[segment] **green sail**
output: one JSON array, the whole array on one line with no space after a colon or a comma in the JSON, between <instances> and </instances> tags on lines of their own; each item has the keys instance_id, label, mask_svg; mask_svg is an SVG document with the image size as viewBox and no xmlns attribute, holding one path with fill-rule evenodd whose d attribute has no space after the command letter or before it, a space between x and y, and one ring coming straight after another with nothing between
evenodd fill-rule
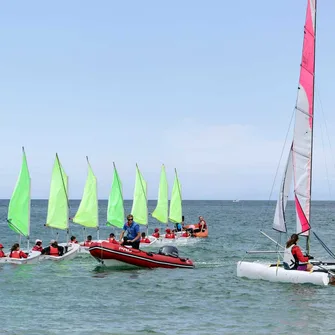
<instances>
[{"instance_id":1,"label":"green sail","mask_svg":"<svg viewBox=\"0 0 335 335\"><path fill-rule=\"evenodd\" d=\"M177 171L175 169L175 178L172 191L170 203L170 209L169 220L172 222L177 223L181 223L182 221L182 203L181 190L181 186L178 179Z\"/></svg>"},{"instance_id":2,"label":"green sail","mask_svg":"<svg viewBox=\"0 0 335 335\"><path fill-rule=\"evenodd\" d=\"M14 190L9 204L8 213L8 218L7 218L9 226L12 230L18 233L27 237L29 236L30 224L30 190L31 182L27 162L25 152L23 148L23 154L21 170Z\"/></svg>"},{"instance_id":3,"label":"green sail","mask_svg":"<svg viewBox=\"0 0 335 335\"><path fill-rule=\"evenodd\" d=\"M65 173L59 161L57 153L53 168L52 175L48 205L48 210L46 226L50 227L64 230L68 228L68 178Z\"/></svg>"},{"instance_id":4,"label":"green sail","mask_svg":"<svg viewBox=\"0 0 335 335\"><path fill-rule=\"evenodd\" d=\"M165 169L165 167L163 164L162 168L160 178L159 190L158 195L157 205L155 209L152 214L152 217L156 218L159 221L163 223L168 223L168 186Z\"/></svg>"},{"instance_id":5,"label":"green sail","mask_svg":"<svg viewBox=\"0 0 335 335\"><path fill-rule=\"evenodd\" d=\"M123 202L122 185L119 176L114 163L114 172L113 181L109 197L107 213L107 224L108 226L112 225L121 228L124 226L124 207Z\"/></svg>"},{"instance_id":6,"label":"green sail","mask_svg":"<svg viewBox=\"0 0 335 335\"><path fill-rule=\"evenodd\" d=\"M137 165L136 166L136 176L134 193L133 202L131 213L133 215L134 221L138 223L143 225L147 225L148 223L148 219L147 196L147 186L146 182L140 172Z\"/></svg>"},{"instance_id":7,"label":"green sail","mask_svg":"<svg viewBox=\"0 0 335 335\"><path fill-rule=\"evenodd\" d=\"M76 214L74 218L73 217L73 222L79 224L88 228L98 228L98 207L97 184L97 180L94 174L87 158L88 168L88 174L84 190L83 196Z\"/></svg>"}]
</instances>

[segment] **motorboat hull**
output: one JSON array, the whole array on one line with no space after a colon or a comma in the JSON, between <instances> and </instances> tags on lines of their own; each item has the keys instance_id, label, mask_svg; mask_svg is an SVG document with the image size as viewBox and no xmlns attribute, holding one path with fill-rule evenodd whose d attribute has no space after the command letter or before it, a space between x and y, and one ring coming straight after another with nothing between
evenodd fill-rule
<instances>
[{"instance_id":1,"label":"motorboat hull","mask_svg":"<svg viewBox=\"0 0 335 335\"><path fill-rule=\"evenodd\" d=\"M194 265L192 261L186 258L168 256L127 247L116 244L112 244L108 242L101 242L103 243L98 243L90 247L89 251L94 258L101 263L107 266L120 266L120 262L126 264L138 267L155 268L194 268Z\"/></svg>"}]
</instances>

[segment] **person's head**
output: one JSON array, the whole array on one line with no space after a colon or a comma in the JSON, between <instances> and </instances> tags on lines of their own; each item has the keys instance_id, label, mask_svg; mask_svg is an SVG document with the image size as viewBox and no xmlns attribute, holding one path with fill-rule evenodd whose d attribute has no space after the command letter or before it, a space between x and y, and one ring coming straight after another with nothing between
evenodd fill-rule
<instances>
[{"instance_id":1,"label":"person's head","mask_svg":"<svg viewBox=\"0 0 335 335\"><path fill-rule=\"evenodd\" d=\"M50 241L50 245L54 247L58 247L58 245L57 241L53 239L53 240Z\"/></svg>"},{"instance_id":2,"label":"person's head","mask_svg":"<svg viewBox=\"0 0 335 335\"><path fill-rule=\"evenodd\" d=\"M167 234L171 233L170 227L169 229L168 227L165 231L167 232L165 233L169 233Z\"/></svg>"},{"instance_id":3,"label":"person's head","mask_svg":"<svg viewBox=\"0 0 335 335\"><path fill-rule=\"evenodd\" d=\"M38 239L36 239L35 244L36 245L41 246L42 244L42 240Z\"/></svg>"},{"instance_id":4,"label":"person's head","mask_svg":"<svg viewBox=\"0 0 335 335\"><path fill-rule=\"evenodd\" d=\"M129 224L130 226L133 222L133 215L129 214L127 217L128 226Z\"/></svg>"},{"instance_id":5,"label":"person's head","mask_svg":"<svg viewBox=\"0 0 335 335\"><path fill-rule=\"evenodd\" d=\"M3 249L4 248L2 244L0 242L0 249Z\"/></svg>"},{"instance_id":6,"label":"person's head","mask_svg":"<svg viewBox=\"0 0 335 335\"><path fill-rule=\"evenodd\" d=\"M155 233L158 233L159 231L158 227L157 229L156 227L154 230Z\"/></svg>"},{"instance_id":7,"label":"person's head","mask_svg":"<svg viewBox=\"0 0 335 335\"><path fill-rule=\"evenodd\" d=\"M92 240L92 236L90 235L87 236L87 241L91 241Z\"/></svg>"},{"instance_id":8,"label":"person's head","mask_svg":"<svg viewBox=\"0 0 335 335\"><path fill-rule=\"evenodd\" d=\"M292 246L293 244L297 244L297 243L299 239L299 235L295 234L292 234L290 239L287 241L286 246L288 248Z\"/></svg>"},{"instance_id":9,"label":"person's head","mask_svg":"<svg viewBox=\"0 0 335 335\"><path fill-rule=\"evenodd\" d=\"M199 220L202 221L203 219L203 217L201 216L199 216Z\"/></svg>"},{"instance_id":10,"label":"person's head","mask_svg":"<svg viewBox=\"0 0 335 335\"><path fill-rule=\"evenodd\" d=\"M13 246L11 247L11 251L15 251L19 250L20 247L18 243L17 243L13 244Z\"/></svg>"},{"instance_id":11,"label":"person's head","mask_svg":"<svg viewBox=\"0 0 335 335\"><path fill-rule=\"evenodd\" d=\"M77 240L76 239L76 237L75 236L71 236L70 240L73 241Z\"/></svg>"},{"instance_id":12,"label":"person's head","mask_svg":"<svg viewBox=\"0 0 335 335\"><path fill-rule=\"evenodd\" d=\"M142 238L145 238L146 237L146 233L144 232L142 232L141 235Z\"/></svg>"},{"instance_id":13,"label":"person's head","mask_svg":"<svg viewBox=\"0 0 335 335\"><path fill-rule=\"evenodd\" d=\"M110 233L109 237L112 239L116 238L115 237L115 234L114 233Z\"/></svg>"}]
</instances>

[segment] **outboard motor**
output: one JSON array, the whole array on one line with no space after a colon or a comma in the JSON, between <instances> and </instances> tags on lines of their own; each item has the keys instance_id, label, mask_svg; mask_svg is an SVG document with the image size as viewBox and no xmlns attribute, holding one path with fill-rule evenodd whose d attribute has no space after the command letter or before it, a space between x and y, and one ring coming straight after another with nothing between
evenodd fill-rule
<instances>
[{"instance_id":1,"label":"outboard motor","mask_svg":"<svg viewBox=\"0 0 335 335\"><path fill-rule=\"evenodd\" d=\"M164 246L160 248L158 253L162 255L170 256L178 258L179 257L179 253L177 248L174 246Z\"/></svg>"}]
</instances>

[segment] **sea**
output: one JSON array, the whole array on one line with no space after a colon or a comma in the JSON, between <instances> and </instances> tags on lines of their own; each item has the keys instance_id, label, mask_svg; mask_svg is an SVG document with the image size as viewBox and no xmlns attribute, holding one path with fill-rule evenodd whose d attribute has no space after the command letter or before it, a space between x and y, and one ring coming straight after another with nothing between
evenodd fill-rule
<instances>
[{"instance_id":1,"label":"sea","mask_svg":"<svg viewBox=\"0 0 335 335\"><path fill-rule=\"evenodd\" d=\"M0 265L0 334L20 335L93 334L109 335L148 334L283 334L332 334L335 330L334 287L322 287L311 285L275 283L236 277L236 263L240 260L264 260L277 261L276 254L247 254L251 250L276 250L276 246L271 240L260 234L259 230L263 230L277 241L277 233L271 229L275 205L273 201L242 201L237 202L229 201L183 201L183 212L186 223L196 223L199 215L203 215L209 227L209 237L190 245L178 247L180 255L195 260L195 269L156 269L114 270L102 267L89 255L78 255L75 259L61 262L43 261L34 265L18 265L8 264ZM331 250L335 252L334 213L335 202L312 202L311 219L313 230ZM31 242L40 237L45 247L49 240L56 237L56 231L44 226L47 210L47 200L33 200L31 210ZM0 243L4 244L6 251L19 237L7 227L6 220L8 200L1 200L0 205ZM105 225L106 219L107 201L99 201L100 237L105 238L112 232L119 234L120 230ZM311 240L311 253L315 259L331 259L312 233ZM87 233L96 236L96 230L84 230L71 222L69 231L81 241ZM287 218L289 234L295 231L295 218L293 203L289 202ZM164 225L158 223L150 216L149 232L158 227L162 229ZM75 214L80 201L70 201L71 215ZM130 211L132 201L125 201L126 213ZM156 201L149 201L149 212L153 211ZM65 232L60 232L58 241L65 241ZM287 236L283 236L281 243L285 243ZM299 244L304 248L304 237ZM25 238L20 245L25 246Z\"/></svg>"}]
</instances>

